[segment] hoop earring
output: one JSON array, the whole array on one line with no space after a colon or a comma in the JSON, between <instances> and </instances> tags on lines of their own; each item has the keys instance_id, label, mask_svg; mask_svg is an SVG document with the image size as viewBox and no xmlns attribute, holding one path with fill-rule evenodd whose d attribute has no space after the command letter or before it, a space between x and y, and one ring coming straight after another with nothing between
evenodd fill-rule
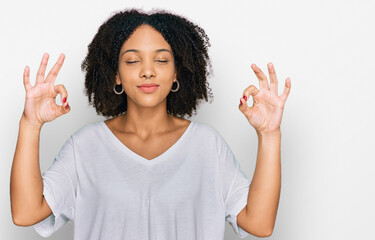
<instances>
[{"instance_id":1,"label":"hoop earring","mask_svg":"<svg viewBox=\"0 0 375 240\"><path fill-rule=\"evenodd\" d=\"M119 92L116 91L116 86L117 86L119 85L115 84L113 89L114 91L117 95L121 95L124 91L124 89L123 89L121 84L118 86L121 86L121 91Z\"/></svg>"},{"instance_id":2,"label":"hoop earring","mask_svg":"<svg viewBox=\"0 0 375 240\"><path fill-rule=\"evenodd\" d=\"M180 84L179 86L179 81L177 80L176 79L177 87L176 89L171 89L172 92L177 92L179 90Z\"/></svg>"}]
</instances>

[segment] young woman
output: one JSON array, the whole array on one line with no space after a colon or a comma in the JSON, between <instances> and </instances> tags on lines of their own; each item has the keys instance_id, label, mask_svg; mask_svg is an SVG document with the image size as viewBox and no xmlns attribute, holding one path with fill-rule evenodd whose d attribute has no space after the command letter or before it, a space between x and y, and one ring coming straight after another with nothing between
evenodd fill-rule
<instances>
[{"instance_id":1,"label":"young woman","mask_svg":"<svg viewBox=\"0 0 375 240\"><path fill-rule=\"evenodd\" d=\"M240 100L239 109L257 131L259 142L257 163L251 186L224 139L212 128L205 124L187 120L182 117L192 115L201 100L208 100L211 94L206 79L209 72L210 61L207 51L210 42L203 29L184 18L164 11L146 13L136 10L127 10L114 15L103 24L89 46L87 56L81 65L86 74L85 88L90 102L99 114L109 118L105 121L87 125L71 136L66 142L48 170L41 175L39 165L39 135L43 124L69 112L68 95L63 85L53 85L64 60L63 53L45 78L45 71L48 60L48 54L43 55L34 86L30 84L28 66L24 72L24 84L26 91L25 107L20 122L19 134L11 174L11 201L13 220L16 225L23 226L33 225L39 234L46 237L59 229L69 220L74 221L74 239L224 239L225 220L231 224L239 237L243 238L250 233L259 237L271 235L275 222L280 192L280 143L281 139L280 126L284 105L291 87L290 79L286 79L284 92L278 97L276 75L272 64L268 64L270 86L264 73L253 63L252 68L259 80L260 90L252 85L245 89ZM59 93L64 105L56 105L55 100ZM246 101L251 95L254 103L252 107L247 106Z\"/></svg>"}]
</instances>

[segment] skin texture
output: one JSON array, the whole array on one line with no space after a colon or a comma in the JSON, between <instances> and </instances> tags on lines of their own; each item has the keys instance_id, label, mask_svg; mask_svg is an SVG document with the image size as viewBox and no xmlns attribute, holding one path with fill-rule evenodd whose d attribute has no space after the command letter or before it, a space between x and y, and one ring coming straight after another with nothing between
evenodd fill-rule
<instances>
[{"instance_id":1,"label":"skin texture","mask_svg":"<svg viewBox=\"0 0 375 240\"><path fill-rule=\"evenodd\" d=\"M160 155L177 141L189 125L190 121L167 114L167 98L173 83L177 78L173 55L168 50L172 52L171 48L160 33L148 25L141 25L122 46L119 56L119 64L115 82L121 84L127 94L127 113L104 121L117 138L130 149L139 155L150 160ZM272 64L267 64L270 77L270 86L265 75L254 63L252 68L259 81L260 90L252 85L244 90L239 109L256 131L259 139L257 162L248 197L247 206L237 215L237 222L240 227L252 234L259 237L271 236L273 230L276 217L280 193L281 173L280 150L281 135L280 126L285 103L290 91L291 83L289 78L286 79L283 93L278 97L276 73ZM44 55L37 76L35 85L31 86L29 80L29 68L25 67L24 82L26 93L25 109L21 119L19 135L11 173L11 201L13 221L16 225L29 226L41 221L52 213L42 194L43 186L39 165L39 138L40 130L43 124L69 112L70 108L64 98L68 97L65 88L61 85L54 86L54 81L63 63L64 55L62 55L45 79L44 75L49 55ZM146 83L154 83L159 85L158 89L151 93L142 92L137 86ZM64 103L61 107L55 104L55 98L59 92ZM246 101L251 96L253 100L253 106L247 106ZM129 49L134 51L125 53Z\"/></svg>"},{"instance_id":2,"label":"skin texture","mask_svg":"<svg viewBox=\"0 0 375 240\"><path fill-rule=\"evenodd\" d=\"M106 121L105 122L110 129L119 140L134 152L143 157L150 160L160 155L175 143L183 133L189 125L190 121L173 116L167 113L166 107L168 94L174 94L170 92L173 81L176 81L177 74L176 74L173 54L170 46L164 39L160 33L150 26L141 24L124 44L121 49L119 59L119 70L116 79L116 84L121 84L126 93L128 106L127 113ZM154 83L159 86L157 90L151 93L146 93L139 89L138 85Z\"/></svg>"},{"instance_id":3,"label":"skin texture","mask_svg":"<svg viewBox=\"0 0 375 240\"><path fill-rule=\"evenodd\" d=\"M51 121L60 116L69 112L70 110L67 99L68 95L64 86L60 85L54 86L55 79L64 61L65 56L62 54L45 79L45 72L49 58L48 54L44 54L39 68L37 74L34 86L30 85L29 67L25 67L23 78L26 94L24 111L19 124L19 134L11 171L10 188L11 208L13 221L16 225L23 226L30 226L44 219L52 213L50 208L44 198L43 193L43 185L41 173L39 165L39 144L40 130L45 122ZM65 103L59 107L55 102L56 97L60 93L61 101Z\"/></svg>"},{"instance_id":4,"label":"skin texture","mask_svg":"<svg viewBox=\"0 0 375 240\"><path fill-rule=\"evenodd\" d=\"M146 25L140 25L131 36L124 44L120 51L118 73L116 77L116 84L121 84L127 96L128 104L128 108L151 108L160 105L165 105L167 96L170 92L173 82L177 80L177 75L175 71L173 54L171 48L160 33L150 26ZM137 87L143 84L150 84L155 82L159 87L155 92L149 93L145 93Z\"/></svg>"},{"instance_id":5,"label":"skin texture","mask_svg":"<svg viewBox=\"0 0 375 240\"><path fill-rule=\"evenodd\" d=\"M269 85L266 75L253 63L251 67L258 79L260 88L259 91L253 84L244 90L243 96L240 100L239 110L241 111L249 122L256 130L258 137L258 153L256 166L250 188L246 207L238 214L237 219L238 224L245 230L259 237L266 237L272 234L276 218L280 194L281 182L281 162L280 158L281 136L280 126L285 103L290 91L291 86L291 82L289 78L286 79L284 89L282 94L278 97L278 82L273 64L269 63L268 68L270 79ZM247 106L246 101L251 96L253 99L253 106Z\"/></svg>"},{"instance_id":6,"label":"skin texture","mask_svg":"<svg viewBox=\"0 0 375 240\"><path fill-rule=\"evenodd\" d=\"M174 56L175 66L180 87L180 91L167 95L167 112L172 115L178 117L190 117L195 113L200 102L205 101L212 100L212 94L208 83L207 78L211 72L211 62L208 53L208 49L210 45L209 39L204 30L184 17L161 10L153 11L147 13L137 9L128 9L114 15L102 24L91 42L88 46L88 52L81 65L81 69L85 74L85 92L88 97L89 102L95 109L98 114L107 117L115 117L127 111L127 101L126 92L120 95L114 94L113 87L116 83L116 76L119 66L119 56L123 45L130 37L138 27L145 24L152 27L161 33L166 42L170 45Z\"/></svg>"}]
</instances>

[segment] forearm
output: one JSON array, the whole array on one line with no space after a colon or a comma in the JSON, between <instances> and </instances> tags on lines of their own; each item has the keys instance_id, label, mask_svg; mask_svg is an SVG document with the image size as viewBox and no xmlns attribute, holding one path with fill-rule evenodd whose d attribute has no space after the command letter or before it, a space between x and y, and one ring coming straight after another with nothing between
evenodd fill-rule
<instances>
[{"instance_id":1,"label":"forearm","mask_svg":"<svg viewBox=\"0 0 375 240\"><path fill-rule=\"evenodd\" d=\"M250 223L255 227L259 227L259 229L266 229L272 232L276 217L278 207L281 184L281 166L280 157L281 133L279 130L273 134L263 135L258 132L258 150L257 161L249 193L246 212Z\"/></svg>"},{"instance_id":2,"label":"forearm","mask_svg":"<svg viewBox=\"0 0 375 240\"><path fill-rule=\"evenodd\" d=\"M31 126L25 122L25 120L22 116L19 126L19 133L11 172L10 189L11 205L13 220L16 223L26 222L25 219L33 216L33 212L42 205L43 195L43 183L39 165L39 139L41 127L35 126Z\"/></svg>"}]
</instances>

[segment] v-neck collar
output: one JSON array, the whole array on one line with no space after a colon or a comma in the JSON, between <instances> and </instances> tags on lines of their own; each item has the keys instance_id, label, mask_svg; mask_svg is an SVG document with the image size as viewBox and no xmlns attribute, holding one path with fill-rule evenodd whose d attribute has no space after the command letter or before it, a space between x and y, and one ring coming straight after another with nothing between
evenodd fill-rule
<instances>
[{"instance_id":1,"label":"v-neck collar","mask_svg":"<svg viewBox=\"0 0 375 240\"><path fill-rule=\"evenodd\" d=\"M102 121L98 123L101 125L103 129L108 135L112 143L117 146L118 149L124 152L132 159L144 165L153 165L159 162L165 161L167 159L173 154L187 137L191 131L191 130L195 124L195 122L194 121L190 121L189 125L181 136L174 144L161 154L156 157L149 160L141 156L129 149L126 145L122 143L108 127L105 123L106 122Z\"/></svg>"}]
</instances>

